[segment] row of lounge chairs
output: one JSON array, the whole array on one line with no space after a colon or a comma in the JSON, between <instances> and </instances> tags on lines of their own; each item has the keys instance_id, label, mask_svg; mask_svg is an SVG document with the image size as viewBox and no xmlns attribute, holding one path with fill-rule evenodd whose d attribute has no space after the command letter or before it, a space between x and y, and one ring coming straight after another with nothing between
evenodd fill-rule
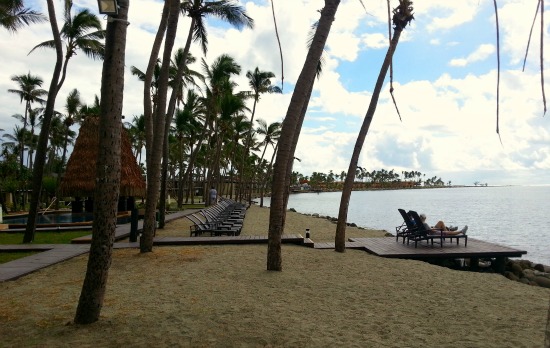
<instances>
[{"instance_id":1,"label":"row of lounge chairs","mask_svg":"<svg viewBox=\"0 0 550 348\"><path fill-rule=\"evenodd\" d=\"M201 210L197 213L185 216L194 223L190 227L190 236L200 236L208 233L211 236L220 236L224 235L231 236L239 236L242 229L246 208L244 205L233 200L224 198L217 204Z\"/></svg>"},{"instance_id":2,"label":"row of lounge chairs","mask_svg":"<svg viewBox=\"0 0 550 348\"><path fill-rule=\"evenodd\" d=\"M436 230L435 234L433 229L429 230L425 228L417 212L411 210L407 212L403 209L398 209L404 221L401 225L396 227L396 242L401 238L403 243L407 242L408 245L412 240L415 244L415 249L418 243L424 241L431 242L432 247L434 245L434 241L438 241L443 248L444 242L448 240L452 242L455 238L458 246L460 239L464 239L465 248L467 244L468 235L464 234L448 235L442 230Z\"/></svg>"}]
</instances>

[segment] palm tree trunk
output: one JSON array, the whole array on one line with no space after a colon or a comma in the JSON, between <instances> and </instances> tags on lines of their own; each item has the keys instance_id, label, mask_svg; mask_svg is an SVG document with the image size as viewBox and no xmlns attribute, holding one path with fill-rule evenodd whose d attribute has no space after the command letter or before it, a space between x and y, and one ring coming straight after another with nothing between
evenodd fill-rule
<instances>
[{"instance_id":1,"label":"palm tree trunk","mask_svg":"<svg viewBox=\"0 0 550 348\"><path fill-rule=\"evenodd\" d=\"M161 168L161 163L163 151L165 122L166 120L166 106L169 77L170 60L176 36L179 17L180 0L171 0L168 19L162 64L157 91L158 98L154 122L154 130L155 134L152 147L150 164L148 170L148 179L147 196L142 236L140 240L140 252L152 252L153 240L156 226L155 215L156 208L159 195Z\"/></svg>"},{"instance_id":2,"label":"palm tree trunk","mask_svg":"<svg viewBox=\"0 0 550 348\"><path fill-rule=\"evenodd\" d=\"M184 50L181 64L178 66L178 70L175 78L176 84L172 91L168 106L168 110L166 116L164 143L161 181L161 187L159 205L159 228L164 228L165 222L166 200L167 173L168 163L168 156L169 152L168 145L168 139L170 128L175 110L178 92L181 87L183 74L185 70L187 57L191 44L195 22L195 18L192 19L186 43Z\"/></svg>"},{"instance_id":3,"label":"palm tree trunk","mask_svg":"<svg viewBox=\"0 0 550 348\"><path fill-rule=\"evenodd\" d=\"M43 116L42 125L37 146L32 182L32 189L29 214L26 229L24 236L23 243L30 243L33 241L36 228L36 220L38 212L38 208L42 186L42 181L46 157L49 132L54 111L55 101L57 94L57 82L59 78L62 66L63 57L62 44L59 29L57 23L55 12L55 8L52 0L47 0L48 11L56 52L56 61L49 89L47 102Z\"/></svg>"},{"instance_id":4,"label":"palm tree trunk","mask_svg":"<svg viewBox=\"0 0 550 348\"><path fill-rule=\"evenodd\" d=\"M383 63L372 95L370 103L356 142L344 184L341 199L335 238L335 250L339 252L345 252L345 233L348 208L359 157L367 134L374 115L381 90L383 86L383 83L399 40L402 30L398 25L394 31L394 35L392 39Z\"/></svg>"},{"instance_id":5,"label":"palm tree trunk","mask_svg":"<svg viewBox=\"0 0 550 348\"><path fill-rule=\"evenodd\" d=\"M245 163L248 157L252 140L253 124L257 102L257 99L255 95L252 113L251 116L250 127L249 132L247 137L245 149L244 149L241 161L241 168L239 176L239 182L243 182L243 174L245 166ZM249 193L250 191L249 197L250 198L252 188L251 187ZM249 198L249 205L251 203ZM242 195L241 198L242 200Z\"/></svg>"},{"instance_id":6,"label":"palm tree trunk","mask_svg":"<svg viewBox=\"0 0 550 348\"><path fill-rule=\"evenodd\" d=\"M321 17L305 61L303 68L297 81L295 89L284 120L279 141L279 148L274 168L274 178L272 186L272 195L269 228L267 262L267 270L282 271L281 240L286 215L285 204L285 195L288 191L287 183L290 180L286 178L290 161L293 157L295 132L299 136L300 130L298 126L300 116L308 94L309 89L313 84L318 64L333 22L340 0L325 0L325 6L321 12Z\"/></svg>"},{"instance_id":7,"label":"palm tree trunk","mask_svg":"<svg viewBox=\"0 0 550 348\"><path fill-rule=\"evenodd\" d=\"M124 80L125 52L127 27L124 22L114 21L107 24L105 47L105 57L103 65L101 95L101 111L99 127L99 147L96 168L96 176L99 180L96 185L94 193L94 217L91 243L86 275L83 285L74 321L78 324L89 324L97 321L102 307L107 284L108 272L111 263L116 224L121 174L121 147L122 115ZM129 0L119 0L120 9L117 18L123 21L127 20Z\"/></svg>"},{"instance_id":8,"label":"palm tree trunk","mask_svg":"<svg viewBox=\"0 0 550 348\"><path fill-rule=\"evenodd\" d=\"M148 160L151 156L154 130L153 123L153 115L154 111L151 96L151 85L157 60L163 40L167 25L167 20L169 12L169 1L165 1L161 18L158 30L156 34L148 64L144 78L144 113L146 136L146 157ZM149 161L146 161L147 169L149 171Z\"/></svg>"}]
</instances>

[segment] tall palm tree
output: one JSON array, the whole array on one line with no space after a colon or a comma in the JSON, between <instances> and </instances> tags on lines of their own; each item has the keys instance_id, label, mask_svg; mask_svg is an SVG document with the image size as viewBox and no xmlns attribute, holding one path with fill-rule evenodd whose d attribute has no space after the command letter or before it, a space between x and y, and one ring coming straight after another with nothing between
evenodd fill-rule
<instances>
[{"instance_id":1,"label":"tall palm tree","mask_svg":"<svg viewBox=\"0 0 550 348\"><path fill-rule=\"evenodd\" d=\"M65 44L65 56L63 66L63 71L57 87L59 91L65 80L69 60L80 50L88 57L95 59L103 59L104 51L104 44L100 41L105 38L105 32L98 17L87 9L82 9L72 16L71 11L73 4L72 0L65 1L64 18L64 24L60 32ZM38 48L55 48L54 40L48 40L35 46L29 53L31 53Z\"/></svg>"},{"instance_id":2,"label":"tall palm tree","mask_svg":"<svg viewBox=\"0 0 550 348\"><path fill-rule=\"evenodd\" d=\"M290 181L291 161L294 157L295 141L298 137L301 129L302 115L302 110L309 99L308 94L312 87L317 72L319 61L331 28L340 0L325 0L325 5L321 11L321 16L317 27L303 67L296 84L283 124L273 173L274 179L272 185L270 216L268 239L267 270L282 271L281 240L286 215L285 204L285 196L288 191L287 177Z\"/></svg>"},{"instance_id":3,"label":"tall palm tree","mask_svg":"<svg viewBox=\"0 0 550 348\"><path fill-rule=\"evenodd\" d=\"M272 85L271 80L275 76L272 72L264 71L260 71L257 66L254 71L249 71L245 74L248 79L249 85L252 90L250 94L253 99L254 99L252 112L250 122L250 126L249 135L247 139L246 144L245 151L243 159L248 155L250 147L250 143L252 135L252 128L254 123L254 119L256 110L256 106L260 99L261 94L266 93L282 93L282 90L277 86ZM249 204L251 204L251 196L249 193Z\"/></svg>"},{"instance_id":4,"label":"tall palm tree","mask_svg":"<svg viewBox=\"0 0 550 348\"><path fill-rule=\"evenodd\" d=\"M170 71L170 85L172 88L172 93L168 105L168 110L166 115L165 128L165 136L163 150L163 158L161 172L161 185L159 201L159 219L158 228L164 228L165 222L166 201L167 187L167 178L169 159L169 153L168 138L175 108L183 99L183 88L190 85L198 88L195 78L200 79L204 84L204 77L200 73L188 68L188 66L196 61L195 57L180 48L175 52L174 57L171 62ZM184 74L180 75L179 73L183 68Z\"/></svg>"},{"instance_id":5,"label":"tall palm tree","mask_svg":"<svg viewBox=\"0 0 550 348\"><path fill-rule=\"evenodd\" d=\"M32 109L32 103L44 104L46 102L42 97L46 95L48 92L40 88L44 82L39 76L33 75L30 72L25 75L15 75L11 77L11 80L15 82L19 85L19 89L8 89L9 93L17 94L20 97L21 103L25 102L25 111L23 121L23 129L26 130L28 121L28 116ZM20 165L23 166L23 146L20 147Z\"/></svg>"},{"instance_id":6,"label":"tall palm tree","mask_svg":"<svg viewBox=\"0 0 550 348\"><path fill-rule=\"evenodd\" d=\"M119 12L117 16L120 21L108 22L105 49L106 58L103 65L101 89L101 113L99 127L99 145L96 172L97 182L94 193L94 218L92 230L92 237L86 273L74 320L75 324L89 324L97 321L100 315L106 290L108 274L111 263L116 223L121 171L121 142L125 55L127 24L129 0L119 0Z\"/></svg>"},{"instance_id":7,"label":"tall palm tree","mask_svg":"<svg viewBox=\"0 0 550 348\"><path fill-rule=\"evenodd\" d=\"M36 228L36 218L38 214L38 208L42 186L42 182L48 142L48 138L51 120L53 116L55 103L58 91L57 84L60 76L63 63L63 54L61 36L57 22L53 0L47 0L47 4L49 20L53 35L56 54L56 62L53 71L43 116L41 129L38 141L32 178L31 191L31 199L27 225L23 240L24 243L29 243L33 241Z\"/></svg>"},{"instance_id":8,"label":"tall palm tree","mask_svg":"<svg viewBox=\"0 0 550 348\"><path fill-rule=\"evenodd\" d=\"M155 215L160 187L161 166L165 137L165 129L167 98L169 84L170 64L170 60L176 36L179 18L180 0L170 0L168 7L168 13L166 31L166 37L162 59L161 69L158 82L156 110L154 112L153 123L146 125L151 125L155 135L152 140L151 146L147 145L151 152L147 154L147 189L145 210L142 236L140 239L140 253L152 252L153 240L156 226ZM149 89L147 78L146 77L144 89ZM143 110L146 115L146 121L149 110ZM148 131L148 141L150 140Z\"/></svg>"},{"instance_id":9,"label":"tall palm tree","mask_svg":"<svg viewBox=\"0 0 550 348\"><path fill-rule=\"evenodd\" d=\"M46 17L40 13L25 7L24 8L23 0L2 0L0 3L0 26L13 33L23 27L23 26L46 21Z\"/></svg>"},{"instance_id":10,"label":"tall palm tree","mask_svg":"<svg viewBox=\"0 0 550 348\"><path fill-rule=\"evenodd\" d=\"M337 224L335 240L335 250L341 252L345 252L345 233L348 207L360 153L362 148L371 123L376 110L378 99L383 86L384 80L392 60L393 55L397 47L403 29L414 19L413 12L412 1L408 0L399 0L399 4L393 11L393 16L392 20L394 27L394 32L386 55L379 73L367 112L358 136L348 170L342 193Z\"/></svg>"}]
</instances>

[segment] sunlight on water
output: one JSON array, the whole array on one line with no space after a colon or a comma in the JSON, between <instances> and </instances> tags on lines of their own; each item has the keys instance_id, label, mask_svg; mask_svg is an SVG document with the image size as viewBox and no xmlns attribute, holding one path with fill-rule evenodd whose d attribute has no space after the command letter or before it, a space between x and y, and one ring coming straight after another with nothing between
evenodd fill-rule
<instances>
[{"instance_id":1,"label":"sunlight on water","mask_svg":"<svg viewBox=\"0 0 550 348\"><path fill-rule=\"evenodd\" d=\"M360 226L386 230L395 233L395 226L400 225L402 221L397 209L414 210L420 213L425 213L429 224L434 225L439 220L443 220L448 225L469 226L468 234L475 238L523 250L529 253L522 258L550 265L550 231L548 227L550 219L546 214L546 203L550 193L550 186L515 186L511 187L480 187L404 190L370 191L356 191L352 193L348 215L348 222L353 222ZM340 191L327 193L313 193L291 194L288 207L303 213L317 213L337 218L341 195ZM263 202L269 207L269 198Z\"/></svg>"}]
</instances>

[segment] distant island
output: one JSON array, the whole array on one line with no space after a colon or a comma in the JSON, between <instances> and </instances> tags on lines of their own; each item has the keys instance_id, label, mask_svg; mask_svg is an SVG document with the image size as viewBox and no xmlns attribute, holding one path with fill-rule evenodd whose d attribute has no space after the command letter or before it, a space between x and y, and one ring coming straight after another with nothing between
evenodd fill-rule
<instances>
[{"instance_id":1,"label":"distant island","mask_svg":"<svg viewBox=\"0 0 550 348\"><path fill-rule=\"evenodd\" d=\"M368 171L358 166L353 187L353 191L366 190L408 189L429 188L476 187L489 187L488 183L474 182L473 186L467 185L452 185L451 181L446 182L441 178L436 176L428 177L425 174L418 171L405 171L397 172L393 169L388 171L384 169L378 170ZM341 191L343 187L346 176L346 172L342 171L339 175L334 173L332 170L327 174L314 171L310 177L297 172L293 172L291 180L292 184L290 189L292 193L318 192L324 192Z\"/></svg>"}]
</instances>

